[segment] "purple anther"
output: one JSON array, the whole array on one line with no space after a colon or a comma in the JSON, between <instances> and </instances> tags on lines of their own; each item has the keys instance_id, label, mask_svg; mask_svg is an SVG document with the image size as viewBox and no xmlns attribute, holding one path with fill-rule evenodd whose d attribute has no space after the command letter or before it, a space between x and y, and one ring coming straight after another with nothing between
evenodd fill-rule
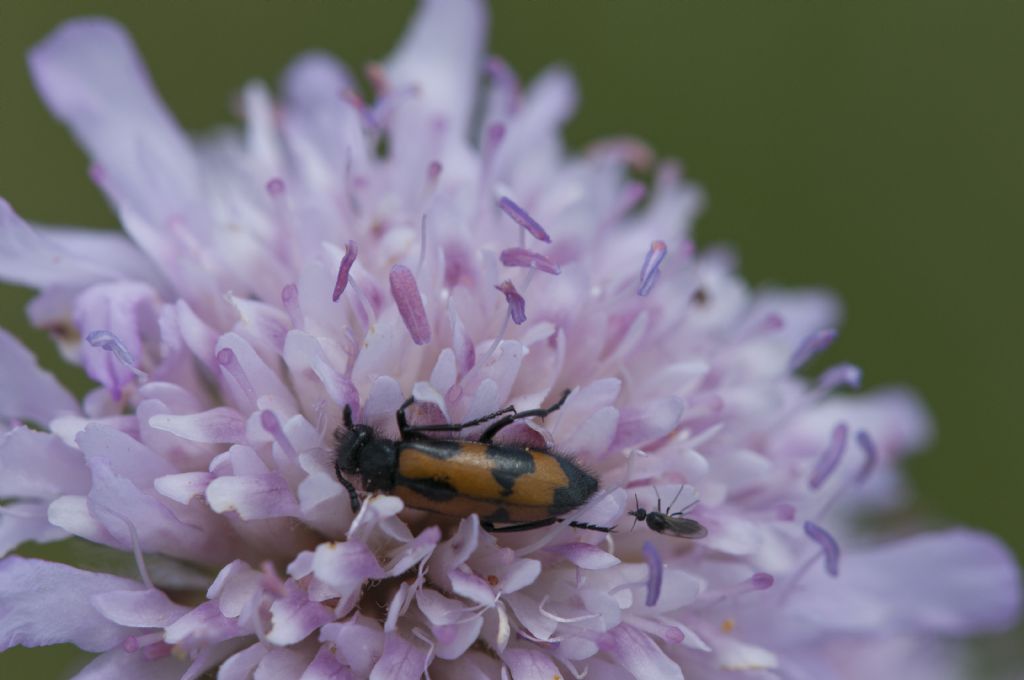
<instances>
[{"instance_id":1,"label":"purple anther","mask_svg":"<svg viewBox=\"0 0 1024 680\"><path fill-rule=\"evenodd\" d=\"M750 582L754 590L765 590L770 588L774 585L775 579L771 574L763 572L757 572L751 577Z\"/></svg>"},{"instance_id":2,"label":"purple anther","mask_svg":"<svg viewBox=\"0 0 1024 680\"><path fill-rule=\"evenodd\" d=\"M807 536L817 543L822 548L825 559L826 570L830 575L834 577L838 576L838 567L840 552L839 546L835 539L827 530L812 522L806 521L804 524L804 530Z\"/></svg>"},{"instance_id":3,"label":"purple anther","mask_svg":"<svg viewBox=\"0 0 1024 680\"><path fill-rule=\"evenodd\" d=\"M415 278L411 271L403 265L395 265L391 270L389 278L392 296L396 303L401 317L415 344L420 345L427 344L431 339L431 330Z\"/></svg>"},{"instance_id":4,"label":"purple anther","mask_svg":"<svg viewBox=\"0 0 1024 680\"><path fill-rule=\"evenodd\" d=\"M848 434L848 426L843 422L833 428L829 443L820 457L811 474L809 481L810 488L817 489L821 487L837 467L845 450Z\"/></svg>"},{"instance_id":5,"label":"purple anther","mask_svg":"<svg viewBox=\"0 0 1024 680\"><path fill-rule=\"evenodd\" d=\"M266 189L271 196L278 197L284 193L286 189L286 185L283 179L275 177L266 183Z\"/></svg>"},{"instance_id":6,"label":"purple anther","mask_svg":"<svg viewBox=\"0 0 1024 680\"><path fill-rule=\"evenodd\" d=\"M793 354L789 361L789 370L794 371L801 367L814 356L828 348L838 335L838 331L835 329L828 328L819 330L807 336Z\"/></svg>"},{"instance_id":7,"label":"purple anther","mask_svg":"<svg viewBox=\"0 0 1024 680\"><path fill-rule=\"evenodd\" d=\"M509 307L509 311L513 322L519 325L526 321L525 306L525 299L520 295L511 281L507 280L494 287L504 294Z\"/></svg>"},{"instance_id":8,"label":"purple anther","mask_svg":"<svg viewBox=\"0 0 1024 680\"><path fill-rule=\"evenodd\" d=\"M87 343L94 347L98 347L106 351L111 352L117 361L130 370L138 377L145 377L144 373L136 367L135 358L119 338L114 334L107 330L97 330L89 333L85 338Z\"/></svg>"},{"instance_id":9,"label":"purple anther","mask_svg":"<svg viewBox=\"0 0 1024 680\"><path fill-rule=\"evenodd\" d=\"M862 430L857 432L855 439L865 455L865 460L858 472L855 479L859 483L863 483L870 475L878 461L878 451L875 443L867 431Z\"/></svg>"},{"instance_id":10,"label":"purple anther","mask_svg":"<svg viewBox=\"0 0 1024 680\"><path fill-rule=\"evenodd\" d=\"M648 572L647 591L645 603L647 607L653 607L659 598L662 585L663 571L663 563L661 558L654 545L649 541L645 541L642 551L645 560L648 566Z\"/></svg>"},{"instance_id":11,"label":"purple anther","mask_svg":"<svg viewBox=\"0 0 1024 680\"><path fill-rule=\"evenodd\" d=\"M534 268L540 271L556 275L560 273L560 267L545 256L539 253L522 248L509 248L502 251L500 255L500 259L503 265L513 267L519 267Z\"/></svg>"},{"instance_id":12,"label":"purple anther","mask_svg":"<svg viewBox=\"0 0 1024 680\"><path fill-rule=\"evenodd\" d=\"M137 651L140 647L138 640L135 636L128 636L122 643L122 648L125 653L131 654Z\"/></svg>"},{"instance_id":13,"label":"purple anther","mask_svg":"<svg viewBox=\"0 0 1024 680\"><path fill-rule=\"evenodd\" d=\"M500 208L518 224L535 238L546 243L550 243L551 239L545 230L529 214L513 201L507 197L502 196L498 202Z\"/></svg>"},{"instance_id":14,"label":"purple anther","mask_svg":"<svg viewBox=\"0 0 1024 680\"><path fill-rule=\"evenodd\" d=\"M667 254L667 247L663 240L655 240L651 244L643 263L640 276L640 281L637 293L640 296L647 296L653 288L660 275L660 265Z\"/></svg>"},{"instance_id":15,"label":"purple anther","mask_svg":"<svg viewBox=\"0 0 1024 680\"><path fill-rule=\"evenodd\" d=\"M846 363L842 363L831 367L822 373L818 382L818 389L824 392L828 392L841 387L849 387L855 389L860 387L862 374L860 368L852 364Z\"/></svg>"},{"instance_id":16,"label":"purple anther","mask_svg":"<svg viewBox=\"0 0 1024 680\"><path fill-rule=\"evenodd\" d=\"M349 240L345 248L345 252L340 264L334 289L332 296L332 301L336 302L344 292L348 284L350 270L355 261L358 254L358 246L354 241Z\"/></svg>"}]
</instances>

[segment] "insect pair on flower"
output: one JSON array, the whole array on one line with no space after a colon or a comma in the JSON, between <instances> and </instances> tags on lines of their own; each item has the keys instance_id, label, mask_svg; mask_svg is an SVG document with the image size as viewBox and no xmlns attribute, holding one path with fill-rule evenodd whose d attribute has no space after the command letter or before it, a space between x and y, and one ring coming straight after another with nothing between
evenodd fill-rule
<instances>
[{"instance_id":1,"label":"insect pair on flower","mask_svg":"<svg viewBox=\"0 0 1024 680\"><path fill-rule=\"evenodd\" d=\"M360 508L359 496L348 476L359 477L366 492L382 492L399 497L409 507L450 516L464 517L476 512L484 529L493 532L526 531L565 521L563 517L584 505L599 489L599 481L570 457L554 450L492 441L499 432L516 421L532 417L543 418L561 408L571 392L567 390L549 407L517 412L512 406L460 424L410 425L405 410L415 402L411 396L395 412L400 436L397 440L382 436L370 426L354 423L350 406L344 407L344 427L336 431L335 470L339 481L347 490L354 513ZM659 497L657 509L649 511L637 505L629 514L655 532L693 539L706 537L706 527L684 515L693 504L675 513L670 510L683 488L663 513ZM491 422L476 440L454 438L460 431ZM604 532L614 528L569 521L572 527ZM431 433L450 433L450 437L431 437Z\"/></svg>"}]
</instances>

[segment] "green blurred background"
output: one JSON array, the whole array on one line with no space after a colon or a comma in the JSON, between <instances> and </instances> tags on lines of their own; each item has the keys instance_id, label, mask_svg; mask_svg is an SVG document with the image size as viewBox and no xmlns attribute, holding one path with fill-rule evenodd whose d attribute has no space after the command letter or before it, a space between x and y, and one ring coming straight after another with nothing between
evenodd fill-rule
<instances>
[{"instance_id":1,"label":"green blurred background","mask_svg":"<svg viewBox=\"0 0 1024 680\"><path fill-rule=\"evenodd\" d=\"M570 64L582 84L583 106L567 133L575 146L605 134L634 133L648 139L661 154L683 158L690 176L706 188L711 202L698 227L699 241L735 243L744 260L743 272L753 282L828 286L845 298L848 322L830 358L851 360L864 366L867 386L897 382L915 385L934 410L940 434L930 450L907 464L922 508L942 523L963 523L998 533L1024 556L1024 528L1020 484L1024 478L1021 335L1021 248L1024 244L1018 183L1024 176L1024 92L1020 84L1024 55L1024 3L912 0L854 2L625 0L500 1L495 4L491 47L527 77L554 60ZM231 119L230 97L251 76L273 81L294 54L309 47L329 48L354 68L388 53L413 5L410 1L329 0L227 2L24 2L0 0L0 193L25 217L43 222L111 226L115 221L84 173L87 162L33 92L24 64L24 51L66 17L89 13L116 16L133 32L167 101L187 128L199 131ZM44 363L81 390L82 374L64 369L44 337L25 326L22 310L29 293L4 286L0 291L0 322L37 348ZM11 651L0 656L0 677L62 677L77 660L73 649ZM992 668L1019 664L1020 632L976 645L983 667L974 677L994 677ZM66 560L68 547L25 550Z\"/></svg>"}]
</instances>

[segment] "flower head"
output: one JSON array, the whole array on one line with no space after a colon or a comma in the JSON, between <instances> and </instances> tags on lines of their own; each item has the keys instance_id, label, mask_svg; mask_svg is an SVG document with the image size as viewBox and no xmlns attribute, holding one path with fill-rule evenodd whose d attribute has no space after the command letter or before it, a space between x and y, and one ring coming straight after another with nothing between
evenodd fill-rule
<instances>
[{"instance_id":1,"label":"flower head","mask_svg":"<svg viewBox=\"0 0 1024 680\"><path fill-rule=\"evenodd\" d=\"M653 154L633 140L610 140L577 155L564 149L560 130L577 102L571 76L552 68L524 89L508 64L483 58L486 12L477 0L425 0L396 51L370 74L374 92L362 94L344 66L322 53L302 56L285 73L277 100L261 82L244 87L244 128L195 142L180 129L151 84L130 37L110 20L80 19L60 27L29 54L30 68L44 100L89 152L94 180L116 210L124 235L30 226L0 202L0 277L40 290L28 313L98 385L80 404L11 336L1 332L0 549L75 536L121 551L138 569L132 578L13 556L0 560L0 648L70 642L97 654L85 677L288 677L575 677L717 678L745 669L760 677L825 678L895 676L942 638L1002 628L1014 622L1021 602L1017 569L1003 545L989 537L961 529L876 544L850 526L857 509L889 503L899 487L894 464L928 437L928 419L912 394L892 389L852 397L860 371L844 363L809 378L796 372L834 339L838 304L824 292L747 289L723 251L697 253L688 234L702 196L671 161L655 166L650 191L631 177ZM436 426L422 436L471 440L491 435L516 451L558 451L600 481L548 527L492 534L491 517L427 512L408 495L356 492L370 472L336 459L338 440L365 424L381 442L407 433L395 415L405 402L412 427ZM558 410L490 431L486 415L547 408L567 392ZM484 419L455 435L435 427Z\"/></svg>"}]
</instances>

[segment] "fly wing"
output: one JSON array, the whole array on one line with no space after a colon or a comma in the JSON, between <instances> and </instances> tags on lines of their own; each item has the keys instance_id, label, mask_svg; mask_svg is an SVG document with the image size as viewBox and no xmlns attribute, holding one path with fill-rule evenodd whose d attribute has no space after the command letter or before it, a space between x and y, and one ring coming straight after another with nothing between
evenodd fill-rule
<instances>
[{"instance_id":1,"label":"fly wing","mask_svg":"<svg viewBox=\"0 0 1024 680\"><path fill-rule=\"evenodd\" d=\"M664 533L691 539L698 539L706 537L708 533L708 529L695 520L683 517L667 517L665 523Z\"/></svg>"}]
</instances>

